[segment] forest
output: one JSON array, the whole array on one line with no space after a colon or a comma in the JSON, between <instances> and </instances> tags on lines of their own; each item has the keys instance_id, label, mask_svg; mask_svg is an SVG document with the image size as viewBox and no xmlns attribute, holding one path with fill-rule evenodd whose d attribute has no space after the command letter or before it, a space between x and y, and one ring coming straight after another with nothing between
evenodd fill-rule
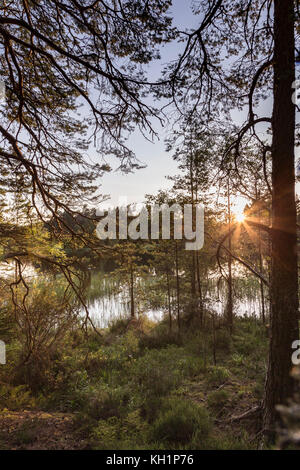
<instances>
[{"instance_id":1,"label":"forest","mask_svg":"<svg viewBox=\"0 0 300 470\"><path fill-rule=\"evenodd\" d=\"M294 0L0 0L0 450L77 450L100 451L137 451L266 450L300 450L300 353L298 260L300 215L300 4Z\"/></svg>"}]
</instances>

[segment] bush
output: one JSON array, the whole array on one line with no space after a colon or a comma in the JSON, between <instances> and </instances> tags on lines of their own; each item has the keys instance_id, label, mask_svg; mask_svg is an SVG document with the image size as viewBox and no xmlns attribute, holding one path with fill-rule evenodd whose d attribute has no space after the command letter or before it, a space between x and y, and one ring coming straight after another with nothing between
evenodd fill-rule
<instances>
[{"instance_id":1,"label":"bush","mask_svg":"<svg viewBox=\"0 0 300 470\"><path fill-rule=\"evenodd\" d=\"M196 357L192 357L188 356L179 361L178 366L182 371L185 376L189 376L192 377L196 376L205 371L205 364L202 358Z\"/></svg>"},{"instance_id":2,"label":"bush","mask_svg":"<svg viewBox=\"0 0 300 470\"><path fill-rule=\"evenodd\" d=\"M118 450L121 448L116 443L120 444L120 423L119 418L113 417L106 420L100 420L97 426L94 430L93 433L94 447L98 450L109 450L114 449Z\"/></svg>"},{"instance_id":3,"label":"bush","mask_svg":"<svg viewBox=\"0 0 300 470\"><path fill-rule=\"evenodd\" d=\"M148 421L149 423L153 423L157 418L160 412L162 404L162 399L161 397L153 396L155 397L151 396L143 402L141 406L141 413L142 417Z\"/></svg>"},{"instance_id":4,"label":"bush","mask_svg":"<svg viewBox=\"0 0 300 470\"><path fill-rule=\"evenodd\" d=\"M162 332L155 332L149 335L144 335L140 340L139 345L140 349L159 349L164 348L170 345L175 345L179 346L182 345L182 339L176 333Z\"/></svg>"},{"instance_id":5,"label":"bush","mask_svg":"<svg viewBox=\"0 0 300 470\"><path fill-rule=\"evenodd\" d=\"M112 320L109 324L109 332L116 335L120 335L125 333L128 327L130 320L130 318L117 318L119 319Z\"/></svg>"},{"instance_id":6,"label":"bush","mask_svg":"<svg viewBox=\"0 0 300 470\"><path fill-rule=\"evenodd\" d=\"M240 354L247 357L252 354L256 354L259 350L260 355L267 345L266 339L263 335L263 331L262 328L258 329L256 325L252 323L245 323L241 322L239 332L233 336L233 342L235 350Z\"/></svg>"},{"instance_id":7,"label":"bush","mask_svg":"<svg viewBox=\"0 0 300 470\"><path fill-rule=\"evenodd\" d=\"M265 388L263 383L257 382L253 387L252 392L253 390L253 394L256 398L261 399L263 398L264 391L264 387Z\"/></svg>"},{"instance_id":8,"label":"bush","mask_svg":"<svg viewBox=\"0 0 300 470\"><path fill-rule=\"evenodd\" d=\"M143 396L147 398L150 396L161 396L165 395L181 381L182 375L181 371L177 367L179 361L180 353L177 348L171 347L161 351L149 351L142 357L137 360L132 369L132 375L138 391Z\"/></svg>"},{"instance_id":9,"label":"bush","mask_svg":"<svg viewBox=\"0 0 300 470\"><path fill-rule=\"evenodd\" d=\"M16 411L35 408L36 404L36 400L32 397L30 392L25 385L20 385L15 387L8 385L0 386L0 407L10 409L8 410Z\"/></svg>"},{"instance_id":10,"label":"bush","mask_svg":"<svg viewBox=\"0 0 300 470\"><path fill-rule=\"evenodd\" d=\"M245 356L241 354L235 353L232 356L231 360L234 366L239 367L244 366L244 365L247 361Z\"/></svg>"},{"instance_id":11,"label":"bush","mask_svg":"<svg viewBox=\"0 0 300 470\"><path fill-rule=\"evenodd\" d=\"M96 428L93 429L94 448L100 450L132 450L139 446L143 446L144 449L146 424L142 419L138 410L134 410L127 415L125 419L121 420L115 417L110 418L107 420L100 420Z\"/></svg>"},{"instance_id":12,"label":"bush","mask_svg":"<svg viewBox=\"0 0 300 470\"><path fill-rule=\"evenodd\" d=\"M38 437L39 433L39 424L37 419L30 421L26 421L23 423L21 425L13 435L13 439L14 445L21 446L33 443Z\"/></svg>"},{"instance_id":13,"label":"bush","mask_svg":"<svg viewBox=\"0 0 300 470\"><path fill-rule=\"evenodd\" d=\"M217 411L218 411L223 408L226 403L227 402L229 397L229 393L225 390L221 389L223 390L217 390L212 392L208 395L207 400L208 406Z\"/></svg>"},{"instance_id":14,"label":"bush","mask_svg":"<svg viewBox=\"0 0 300 470\"><path fill-rule=\"evenodd\" d=\"M192 402L173 399L168 402L168 406L162 411L160 415L154 423L151 432L151 436L154 441L165 441L169 443L180 444L186 444L197 436L198 439L207 438L211 428L211 424L208 412L204 408L192 403Z\"/></svg>"},{"instance_id":15,"label":"bush","mask_svg":"<svg viewBox=\"0 0 300 470\"><path fill-rule=\"evenodd\" d=\"M87 414L92 418L97 420L102 419L106 420L106 419L114 417L120 418L124 415L129 398L127 394L121 390L117 389L104 391L106 390L95 391L92 396L88 397L88 401L84 409Z\"/></svg>"},{"instance_id":16,"label":"bush","mask_svg":"<svg viewBox=\"0 0 300 470\"><path fill-rule=\"evenodd\" d=\"M229 371L225 368L221 366L210 366L208 370L207 382L211 385L214 386L219 386L226 382L230 376L230 375Z\"/></svg>"},{"instance_id":17,"label":"bush","mask_svg":"<svg viewBox=\"0 0 300 470\"><path fill-rule=\"evenodd\" d=\"M210 437L204 442L200 440L200 441L195 440L193 443L193 448L209 450L254 450L257 448L255 442L249 442L249 437L246 432L239 436L235 436L227 431L225 436L215 437Z\"/></svg>"},{"instance_id":18,"label":"bush","mask_svg":"<svg viewBox=\"0 0 300 470\"><path fill-rule=\"evenodd\" d=\"M230 353L232 345L232 342L230 333L226 330L220 330L222 329L216 331L216 347L218 351L227 352L225 353Z\"/></svg>"}]
</instances>

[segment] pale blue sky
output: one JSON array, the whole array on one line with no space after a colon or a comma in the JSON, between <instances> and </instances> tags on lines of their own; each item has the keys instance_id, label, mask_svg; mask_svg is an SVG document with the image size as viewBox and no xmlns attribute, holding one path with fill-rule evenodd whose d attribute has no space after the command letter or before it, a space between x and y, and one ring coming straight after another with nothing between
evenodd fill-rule
<instances>
[{"instance_id":1,"label":"pale blue sky","mask_svg":"<svg viewBox=\"0 0 300 470\"><path fill-rule=\"evenodd\" d=\"M104 176L101 180L102 185L100 190L104 194L110 194L113 205L118 205L119 197L127 196L128 202L143 202L145 194L156 193L159 189L171 187L171 182L165 179L166 175L175 175L177 171L177 166L165 149L164 139L169 131L157 125L155 127L159 134L159 140L155 139L154 143L148 142L142 135L137 132L129 139L129 146L133 149L136 154L137 158L148 166L144 169L138 170L132 174L123 174L119 172L112 172ZM183 29L188 28L192 28L199 23L199 17L194 16L191 11L192 0L173 0L173 5L170 12L174 19L174 24ZM183 44L177 44L173 42L162 49L162 60L155 63L151 63L149 67L151 75L151 79L157 79L164 64L177 57L182 49Z\"/></svg>"},{"instance_id":2,"label":"pale blue sky","mask_svg":"<svg viewBox=\"0 0 300 470\"><path fill-rule=\"evenodd\" d=\"M171 187L172 183L166 179L167 175L172 176L178 172L176 163L172 159L171 155L165 151L164 139L168 134L168 128L164 129L157 125L156 128L159 134L159 140L155 139L154 143L149 142L140 134L136 132L131 136L128 142L130 148L134 150L138 159L148 166L144 169L138 170L131 174L123 174L119 171L114 171L104 176L101 180L101 185L100 189L102 194L107 194L111 196L110 202L102 204L104 208L110 205L119 205L119 198L127 197L128 203L141 202L145 200L145 194L155 194L160 189L166 189ZM182 29L197 27L201 17L193 15L191 8L192 0L173 0L173 5L170 11L174 19L174 24ZM173 42L162 49L162 60L149 64L149 74L152 80L158 78L163 65L176 58L184 46L183 43L178 43ZM260 111L267 115L271 115L270 100L262 104ZM235 121L240 123L243 122L246 116L235 111L232 116ZM118 164L117 160L108 159L108 163L117 168Z\"/></svg>"}]
</instances>

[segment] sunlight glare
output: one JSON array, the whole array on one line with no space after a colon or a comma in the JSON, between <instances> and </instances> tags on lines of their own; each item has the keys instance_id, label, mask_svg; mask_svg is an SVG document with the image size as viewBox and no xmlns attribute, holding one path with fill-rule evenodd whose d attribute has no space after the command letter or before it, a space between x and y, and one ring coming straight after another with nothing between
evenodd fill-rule
<instances>
[{"instance_id":1,"label":"sunlight glare","mask_svg":"<svg viewBox=\"0 0 300 470\"><path fill-rule=\"evenodd\" d=\"M245 199L241 197L240 197L236 199L236 200L233 207L233 212L235 220L239 223L243 223L245 219L244 208L245 210L246 203L247 203Z\"/></svg>"},{"instance_id":2,"label":"sunlight glare","mask_svg":"<svg viewBox=\"0 0 300 470\"><path fill-rule=\"evenodd\" d=\"M235 218L238 223L242 223L245 219L245 215L242 213L235 213L234 216L235 214Z\"/></svg>"}]
</instances>

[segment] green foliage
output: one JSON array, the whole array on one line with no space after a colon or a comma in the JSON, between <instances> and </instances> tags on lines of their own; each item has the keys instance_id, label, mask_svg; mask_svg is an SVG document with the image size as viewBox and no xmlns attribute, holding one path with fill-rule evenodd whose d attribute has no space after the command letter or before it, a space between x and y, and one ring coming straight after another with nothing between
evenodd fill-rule
<instances>
[{"instance_id":1,"label":"green foliage","mask_svg":"<svg viewBox=\"0 0 300 470\"><path fill-rule=\"evenodd\" d=\"M208 384L212 386L218 386L222 385L229 379L230 375L229 371L224 367L222 366L212 366L208 368L208 374L206 379Z\"/></svg>"},{"instance_id":2,"label":"green foliage","mask_svg":"<svg viewBox=\"0 0 300 470\"><path fill-rule=\"evenodd\" d=\"M94 448L99 450L118 450L135 449L139 444L143 444L145 440L146 430L146 424L141 417L138 410L135 410L130 413L122 420L115 417L112 417L107 420L100 420L93 431Z\"/></svg>"},{"instance_id":3,"label":"green foliage","mask_svg":"<svg viewBox=\"0 0 300 470\"><path fill-rule=\"evenodd\" d=\"M94 449L199 449L246 448L250 447L246 437L226 436L215 436L207 410L197 404L206 397L208 409L216 415L222 410L227 413L227 403L234 407L243 392L243 399L257 395L256 390L262 386L263 375L245 389L238 389L231 397L227 389L214 390L227 382L230 386L236 382L235 369L246 374L248 365L242 353L234 350L232 354L225 356L223 364L216 366L205 364L203 357L203 346L210 331L181 332L180 345L173 344L156 348L145 348L141 343L140 330L133 325L121 332L123 328L104 331L101 338L89 331L87 340L78 329L65 336L63 349L56 351L41 369L44 385L34 396L27 386L0 388L1 405L12 410L31 409L35 407L40 409L75 413L75 425L80 438L87 440ZM20 436L19 445L27 445L26 429ZM157 330L162 338L166 329L163 323ZM17 359L21 347L11 346ZM252 330L249 324L244 332L247 337ZM243 322L240 336L244 334ZM147 335L153 336L153 328Z\"/></svg>"},{"instance_id":4,"label":"green foliage","mask_svg":"<svg viewBox=\"0 0 300 470\"><path fill-rule=\"evenodd\" d=\"M151 432L152 440L156 441L165 441L168 443L179 445L188 443L193 439L206 439L208 436L211 429L211 422L207 410L197 405L185 400L178 399L174 399L168 401L160 415L153 424Z\"/></svg>"},{"instance_id":5,"label":"green foliage","mask_svg":"<svg viewBox=\"0 0 300 470\"><path fill-rule=\"evenodd\" d=\"M92 418L97 420L101 419L105 420L114 417L121 418L126 411L126 407L130 399L130 398L126 390L121 388L117 389L96 389L92 390L90 394L85 398L87 399L86 403L83 407L83 410Z\"/></svg>"},{"instance_id":6,"label":"green foliage","mask_svg":"<svg viewBox=\"0 0 300 470\"><path fill-rule=\"evenodd\" d=\"M222 436L215 437L211 437L204 442L204 448L203 446L203 442L195 442L195 448L199 449L214 450L257 450L257 444L250 440L249 436L246 431L239 433L239 435L234 435L234 433L230 431L226 431Z\"/></svg>"},{"instance_id":7,"label":"green foliage","mask_svg":"<svg viewBox=\"0 0 300 470\"><path fill-rule=\"evenodd\" d=\"M109 323L109 330L111 334L117 334L115 335L124 334L128 326L130 319L128 318L123 318L115 320Z\"/></svg>"},{"instance_id":8,"label":"green foliage","mask_svg":"<svg viewBox=\"0 0 300 470\"><path fill-rule=\"evenodd\" d=\"M154 331L152 334L143 336L140 340L140 349L157 349L164 348L170 345L178 345L178 346L182 345L182 340L178 333L173 333L161 331Z\"/></svg>"},{"instance_id":9,"label":"green foliage","mask_svg":"<svg viewBox=\"0 0 300 470\"><path fill-rule=\"evenodd\" d=\"M295 366L292 370L292 376L295 381L295 390L294 395L289 401L288 405L284 404L279 405L278 404L276 408L281 417L281 428L278 429L278 445L281 450L300 450L300 366Z\"/></svg>"},{"instance_id":10,"label":"green foliage","mask_svg":"<svg viewBox=\"0 0 300 470\"><path fill-rule=\"evenodd\" d=\"M226 353L230 353L232 349L232 341L231 336L228 331L224 329L222 329L216 331L216 350L226 354Z\"/></svg>"},{"instance_id":11,"label":"green foliage","mask_svg":"<svg viewBox=\"0 0 300 470\"><path fill-rule=\"evenodd\" d=\"M5 385L0 385L0 408L6 408L13 411L17 411L27 409L31 409L35 408L37 404L36 399L32 396L30 391L26 385L13 386L3 384Z\"/></svg>"},{"instance_id":12,"label":"green foliage","mask_svg":"<svg viewBox=\"0 0 300 470\"><path fill-rule=\"evenodd\" d=\"M161 396L157 396L147 395L149 396L145 397L141 405L141 416L149 422L147 423L152 423L158 416L161 410L162 405L163 401L163 397Z\"/></svg>"},{"instance_id":13,"label":"green foliage","mask_svg":"<svg viewBox=\"0 0 300 470\"><path fill-rule=\"evenodd\" d=\"M224 407L227 402L229 397L229 393L226 390L222 389L220 390L216 390L207 395L207 402L209 407L216 411L218 411Z\"/></svg>"},{"instance_id":14,"label":"green foliage","mask_svg":"<svg viewBox=\"0 0 300 470\"><path fill-rule=\"evenodd\" d=\"M253 395L257 398L261 400L263 398L264 390L264 385L263 381L255 383L255 384L252 389Z\"/></svg>"},{"instance_id":15,"label":"green foliage","mask_svg":"<svg viewBox=\"0 0 300 470\"><path fill-rule=\"evenodd\" d=\"M13 331L14 323L11 317L9 308L5 307L1 307L3 308L0 308L0 338L1 340L6 342L10 341L13 337Z\"/></svg>"},{"instance_id":16,"label":"green foliage","mask_svg":"<svg viewBox=\"0 0 300 470\"><path fill-rule=\"evenodd\" d=\"M160 350L149 350L133 364L133 380L139 390L139 393L144 396L161 396L166 394L179 383L181 376L176 359L178 356L178 350L173 346L168 346L170 347Z\"/></svg>"},{"instance_id":17,"label":"green foliage","mask_svg":"<svg viewBox=\"0 0 300 470\"><path fill-rule=\"evenodd\" d=\"M247 361L246 357L243 354L235 353L231 356L231 360L234 366L239 367L244 365Z\"/></svg>"},{"instance_id":18,"label":"green foliage","mask_svg":"<svg viewBox=\"0 0 300 470\"><path fill-rule=\"evenodd\" d=\"M267 355L267 343L264 329L261 325L247 319L242 319L239 323L239 327L233 336L233 350L234 352L231 358L231 362L234 371L238 374L242 374L251 379L255 379L265 374L267 365L266 359Z\"/></svg>"},{"instance_id":19,"label":"green foliage","mask_svg":"<svg viewBox=\"0 0 300 470\"><path fill-rule=\"evenodd\" d=\"M21 447L24 445L33 443L38 437L38 420L32 420L30 421L26 421L22 424L21 425L14 434L13 438L14 442L14 444Z\"/></svg>"}]
</instances>

